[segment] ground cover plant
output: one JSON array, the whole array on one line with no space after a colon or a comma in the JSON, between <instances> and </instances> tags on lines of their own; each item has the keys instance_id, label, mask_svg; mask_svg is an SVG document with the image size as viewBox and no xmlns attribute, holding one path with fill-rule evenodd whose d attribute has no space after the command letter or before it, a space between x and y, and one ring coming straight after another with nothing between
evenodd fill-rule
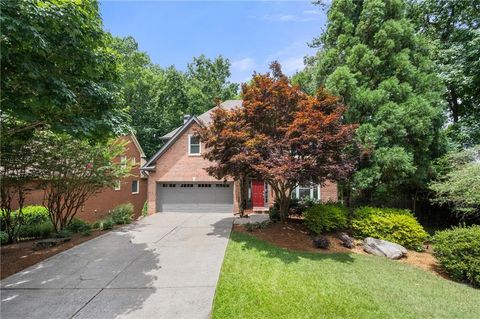
<instances>
[{"instance_id":1,"label":"ground cover plant","mask_svg":"<svg viewBox=\"0 0 480 319\"><path fill-rule=\"evenodd\" d=\"M476 289L447 280L415 267L386 259L372 256L353 254L322 254L294 252L275 247L250 235L233 232L227 250L215 298L212 314L213 319L226 318L376 318L478 318L479 313L480 295Z\"/></svg>"}]
</instances>

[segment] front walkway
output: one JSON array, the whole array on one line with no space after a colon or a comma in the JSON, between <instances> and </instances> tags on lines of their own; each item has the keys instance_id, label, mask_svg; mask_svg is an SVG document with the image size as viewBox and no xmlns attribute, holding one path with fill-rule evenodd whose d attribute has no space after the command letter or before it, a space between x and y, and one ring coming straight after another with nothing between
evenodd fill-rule
<instances>
[{"instance_id":1,"label":"front walkway","mask_svg":"<svg viewBox=\"0 0 480 319\"><path fill-rule=\"evenodd\" d=\"M211 310L215 289L232 225L233 218L231 214L219 214L163 213L147 217L136 223L94 239L57 255L1 281L1 318L99 318L208 318Z\"/></svg>"}]
</instances>

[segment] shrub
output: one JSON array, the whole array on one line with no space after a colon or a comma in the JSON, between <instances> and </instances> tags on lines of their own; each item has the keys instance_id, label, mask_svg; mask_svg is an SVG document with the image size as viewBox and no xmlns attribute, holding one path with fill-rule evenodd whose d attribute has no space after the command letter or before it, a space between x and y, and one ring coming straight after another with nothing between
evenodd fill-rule
<instances>
[{"instance_id":1,"label":"shrub","mask_svg":"<svg viewBox=\"0 0 480 319\"><path fill-rule=\"evenodd\" d=\"M55 238L68 238L72 236L72 232L70 230L66 229L63 229L61 230L55 234L54 235Z\"/></svg>"},{"instance_id":2,"label":"shrub","mask_svg":"<svg viewBox=\"0 0 480 319\"><path fill-rule=\"evenodd\" d=\"M145 217L148 215L148 203L146 200L142 208L142 216Z\"/></svg>"},{"instance_id":3,"label":"shrub","mask_svg":"<svg viewBox=\"0 0 480 319\"><path fill-rule=\"evenodd\" d=\"M93 229L97 229L102 228L101 225L103 221L99 220L98 220L94 222L92 226Z\"/></svg>"},{"instance_id":4,"label":"shrub","mask_svg":"<svg viewBox=\"0 0 480 319\"><path fill-rule=\"evenodd\" d=\"M101 226L102 230L108 230L113 229L114 224L116 224L112 221L114 220L109 219L105 220L101 222Z\"/></svg>"},{"instance_id":5,"label":"shrub","mask_svg":"<svg viewBox=\"0 0 480 319\"><path fill-rule=\"evenodd\" d=\"M43 206L34 205L32 206L27 206L22 209L23 216L23 220L25 225L29 225L38 224L49 221L49 215L48 210L47 208ZM18 212L13 213L17 216Z\"/></svg>"},{"instance_id":6,"label":"shrub","mask_svg":"<svg viewBox=\"0 0 480 319\"><path fill-rule=\"evenodd\" d=\"M4 231L0 231L0 245L4 245L8 243L8 234L5 232Z\"/></svg>"},{"instance_id":7,"label":"shrub","mask_svg":"<svg viewBox=\"0 0 480 319\"><path fill-rule=\"evenodd\" d=\"M250 232L251 232L258 229L263 229L267 227L270 223L268 220L267 221L252 223L248 223L244 224L245 229Z\"/></svg>"},{"instance_id":8,"label":"shrub","mask_svg":"<svg viewBox=\"0 0 480 319\"><path fill-rule=\"evenodd\" d=\"M54 231L54 227L50 220L43 222L42 222L38 224L27 224L20 226L19 234L19 238L48 238Z\"/></svg>"},{"instance_id":9,"label":"shrub","mask_svg":"<svg viewBox=\"0 0 480 319\"><path fill-rule=\"evenodd\" d=\"M451 277L457 280L468 282L475 286L480 287L480 225L476 225L469 227L455 227L449 230L440 231L435 234L433 238L433 246L434 254L438 262L447 272Z\"/></svg>"},{"instance_id":10,"label":"shrub","mask_svg":"<svg viewBox=\"0 0 480 319\"><path fill-rule=\"evenodd\" d=\"M346 228L348 225L348 209L340 204L332 203L326 204L317 204L307 209L304 214L304 222L307 227L314 233L318 234L322 232L328 232Z\"/></svg>"},{"instance_id":11,"label":"shrub","mask_svg":"<svg viewBox=\"0 0 480 319\"><path fill-rule=\"evenodd\" d=\"M74 218L74 219L70 220L72 221L67 225L66 229L74 233L80 233L91 229L92 227L86 222L82 220Z\"/></svg>"},{"instance_id":12,"label":"shrub","mask_svg":"<svg viewBox=\"0 0 480 319\"><path fill-rule=\"evenodd\" d=\"M90 236L92 232L91 229L84 229L86 230L82 231L82 235L85 236Z\"/></svg>"},{"instance_id":13,"label":"shrub","mask_svg":"<svg viewBox=\"0 0 480 319\"><path fill-rule=\"evenodd\" d=\"M428 237L428 235L410 211L406 210L386 208L363 207L355 210L352 226L355 236L360 238L371 237L389 241L399 244L410 249L414 249L419 251L423 250L423 244Z\"/></svg>"},{"instance_id":14,"label":"shrub","mask_svg":"<svg viewBox=\"0 0 480 319\"><path fill-rule=\"evenodd\" d=\"M317 201L306 198L301 200L295 199L291 199L289 206L288 215L290 216L294 215L298 216L302 216L306 209L316 204ZM276 199L274 205L270 208L269 212L270 220L276 222L280 220L280 214L279 216L280 207L279 203Z\"/></svg>"},{"instance_id":15,"label":"shrub","mask_svg":"<svg viewBox=\"0 0 480 319\"><path fill-rule=\"evenodd\" d=\"M131 222L132 221L133 213L133 205L130 203L126 204L123 204L119 205L112 210L109 215L114 224L127 224Z\"/></svg>"}]
</instances>

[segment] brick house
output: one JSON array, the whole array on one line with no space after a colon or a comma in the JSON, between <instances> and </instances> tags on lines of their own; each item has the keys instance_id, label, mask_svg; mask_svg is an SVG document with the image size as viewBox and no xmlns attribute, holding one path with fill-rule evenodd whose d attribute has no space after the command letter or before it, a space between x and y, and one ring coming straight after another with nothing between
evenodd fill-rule
<instances>
[{"instance_id":1,"label":"brick house","mask_svg":"<svg viewBox=\"0 0 480 319\"><path fill-rule=\"evenodd\" d=\"M211 121L211 113L214 108L197 117L193 116L184 118L184 124L161 138L166 141L163 147L141 168L148 176L148 191L147 198L149 214L160 212L224 212L229 213L238 211L238 185L230 178L223 180L218 180L207 174L205 168L212 164L201 156L204 145L195 135L195 131L202 126L208 125ZM273 204L274 195L268 184L261 180L250 180L248 194L248 204L255 210L264 210ZM337 186L335 182L328 182L322 186L318 185L305 187L296 187L293 196L297 198L307 197L321 201L337 201ZM227 109L241 107L242 100L229 100L222 103L220 107Z\"/></svg>"},{"instance_id":2,"label":"brick house","mask_svg":"<svg viewBox=\"0 0 480 319\"><path fill-rule=\"evenodd\" d=\"M105 218L109 211L118 205L131 202L134 207L134 216L137 217L141 215L142 209L147 197L147 181L146 176L141 173L140 168L145 162L145 155L134 134L121 137L119 139L126 142L126 152L117 160L130 159L136 163L132 169L129 176L122 179L115 188L105 188L88 200L75 217L89 222L93 222ZM27 196L24 205L42 205L44 193L43 190L39 189L32 185L32 190ZM19 207L13 207L16 209Z\"/></svg>"}]
</instances>

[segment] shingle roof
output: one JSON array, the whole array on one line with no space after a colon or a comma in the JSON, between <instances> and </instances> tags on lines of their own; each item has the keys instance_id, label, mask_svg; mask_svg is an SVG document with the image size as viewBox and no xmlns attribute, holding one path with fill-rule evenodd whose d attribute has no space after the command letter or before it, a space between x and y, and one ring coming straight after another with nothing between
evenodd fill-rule
<instances>
[{"instance_id":1,"label":"shingle roof","mask_svg":"<svg viewBox=\"0 0 480 319\"><path fill-rule=\"evenodd\" d=\"M229 110L239 107L241 107L242 103L242 100L226 100L220 104L220 107ZM210 124L211 120L211 115L212 111L216 109L218 107L216 106L197 117L202 123L206 125ZM162 140L167 140L172 138L175 134L183 125L182 125L161 137Z\"/></svg>"}]
</instances>

